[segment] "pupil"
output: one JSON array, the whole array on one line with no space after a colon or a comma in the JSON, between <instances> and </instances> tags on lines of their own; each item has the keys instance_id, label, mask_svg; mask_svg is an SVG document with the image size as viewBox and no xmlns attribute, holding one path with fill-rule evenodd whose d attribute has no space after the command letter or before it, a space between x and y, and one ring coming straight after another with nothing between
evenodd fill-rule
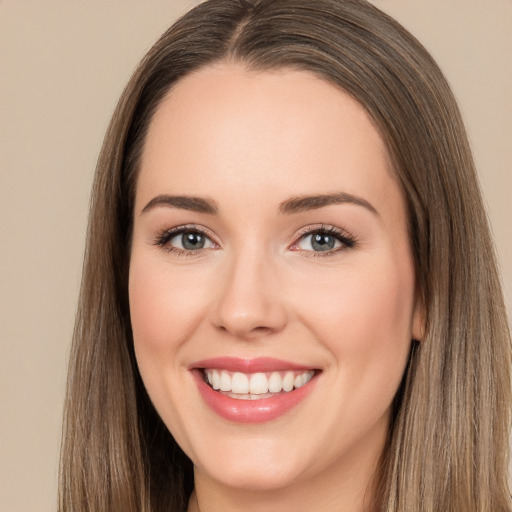
<instances>
[{"instance_id":1,"label":"pupil","mask_svg":"<svg viewBox=\"0 0 512 512\"><path fill-rule=\"evenodd\" d=\"M190 232L182 234L182 244L185 250L195 250L203 248L205 243L205 238L203 234L195 232Z\"/></svg>"},{"instance_id":2,"label":"pupil","mask_svg":"<svg viewBox=\"0 0 512 512\"><path fill-rule=\"evenodd\" d=\"M312 240L312 246L314 250L319 251L325 251L329 250L333 248L335 244L335 239L331 235L318 233L313 235Z\"/></svg>"}]
</instances>

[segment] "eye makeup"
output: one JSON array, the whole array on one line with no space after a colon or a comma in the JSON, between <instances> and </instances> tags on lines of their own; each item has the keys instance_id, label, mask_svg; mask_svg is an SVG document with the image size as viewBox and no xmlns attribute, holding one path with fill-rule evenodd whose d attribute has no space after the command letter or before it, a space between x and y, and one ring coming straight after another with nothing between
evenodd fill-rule
<instances>
[{"instance_id":1,"label":"eye makeup","mask_svg":"<svg viewBox=\"0 0 512 512\"><path fill-rule=\"evenodd\" d=\"M357 244L357 238L345 230L331 225L319 224L302 228L294 237L295 241L289 246L289 250L303 253L310 257L325 257L354 248ZM205 250L218 250L220 246L211 232L203 226L192 224L186 224L161 231L151 243L156 246L164 248L170 253L180 256L187 256L196 255Z\"/></svg>"}]
</instances>

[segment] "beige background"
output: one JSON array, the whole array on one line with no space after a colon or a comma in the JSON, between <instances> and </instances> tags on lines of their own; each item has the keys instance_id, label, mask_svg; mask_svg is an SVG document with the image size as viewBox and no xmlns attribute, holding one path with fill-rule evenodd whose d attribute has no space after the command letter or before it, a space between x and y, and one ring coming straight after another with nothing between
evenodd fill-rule
<instances>
[{"instance_id":1,"label":"beige background","mask_svg":"<svg viewBox=\"0 0 512 512\"><path fill-rule=\"evenodd\" d=\"M80 273L90 183L101 140L118 95L137 62L174 17L196 2L192 0L142 1L47 1L0 0L0 451L0 512L49 512L55 510L57 468L61 415L68 353ZM500 257L509 313L512 309L512 150L512 0L373 0L376 4L393 15L421 39L444 69L460 101L470 133Z\"/></svg>"}]
</instances>

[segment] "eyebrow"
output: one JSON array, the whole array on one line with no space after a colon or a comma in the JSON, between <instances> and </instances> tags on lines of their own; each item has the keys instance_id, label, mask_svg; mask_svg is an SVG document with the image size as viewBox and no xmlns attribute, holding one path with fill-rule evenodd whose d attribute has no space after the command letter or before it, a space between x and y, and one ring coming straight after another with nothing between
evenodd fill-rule
<instances>
[{"instance_id":1,"label":"eyebrow","mask_svg":"<svg viewBox=\"0 0 512 512\"><path fill-rule=\"evenodd\" d=\"M216 202L211 199L199 197L180 195L159 195L148 202L141 211L141 213L145 213L156 208L156 207L163 206L170 207L192 211L199 213L214 214L218 213L218 206Z\"/></svg>"},{"instance_id":2,"label":"eyebrow","mask_svg":"<svg viewBox=\"0 0 512 512\"><path fill-rule=\"evenodd\" d=\"M352 204L364 207L380 218L378 211L366 200L357 196L343 192L338 193L311 195L293 197L280 203L278 210L279 214L292 214L338 204ZM208 198L182 195L159 195L152 199L146 204L141 213L145 213L161 206L182 209L196 212L214 215L218 213L219 209L217 203L213 200Z\"/></svg>"},{"instance_id":3,"label":"eyebrow","mask_svg":"<svg viewBox=\"0 0 512 512\"><path fill-rule=\"evenodd\" d=\"M354 195L342 192L328 194L310 195L293 197L279 204L279 213L284 214L292 214L320 208L331 205L344 204L352 204L363 207L379 217L380 215L374 206L364 199Z\"/></svg>"}]
</instances>

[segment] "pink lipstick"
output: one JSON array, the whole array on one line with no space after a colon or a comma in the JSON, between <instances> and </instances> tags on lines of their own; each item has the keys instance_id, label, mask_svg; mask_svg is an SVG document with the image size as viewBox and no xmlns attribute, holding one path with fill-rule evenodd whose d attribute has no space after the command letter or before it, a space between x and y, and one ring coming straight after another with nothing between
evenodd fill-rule
<instances>
[{"instance_id":1,"label":"pink lipstick","mask_svg":"<svg viewBox=\"0 0 512 512\"><path fill-rule=\"evenodd\" d=\"M272 358L243 359L228 357L223 357L203 360L193 363L189 368L194 377L201 396L207 405L216 413L227 420L242 423L260 423L278 418L297 405L313 390L319 371L310 367Z\"/></svg>"}]
</instances>

